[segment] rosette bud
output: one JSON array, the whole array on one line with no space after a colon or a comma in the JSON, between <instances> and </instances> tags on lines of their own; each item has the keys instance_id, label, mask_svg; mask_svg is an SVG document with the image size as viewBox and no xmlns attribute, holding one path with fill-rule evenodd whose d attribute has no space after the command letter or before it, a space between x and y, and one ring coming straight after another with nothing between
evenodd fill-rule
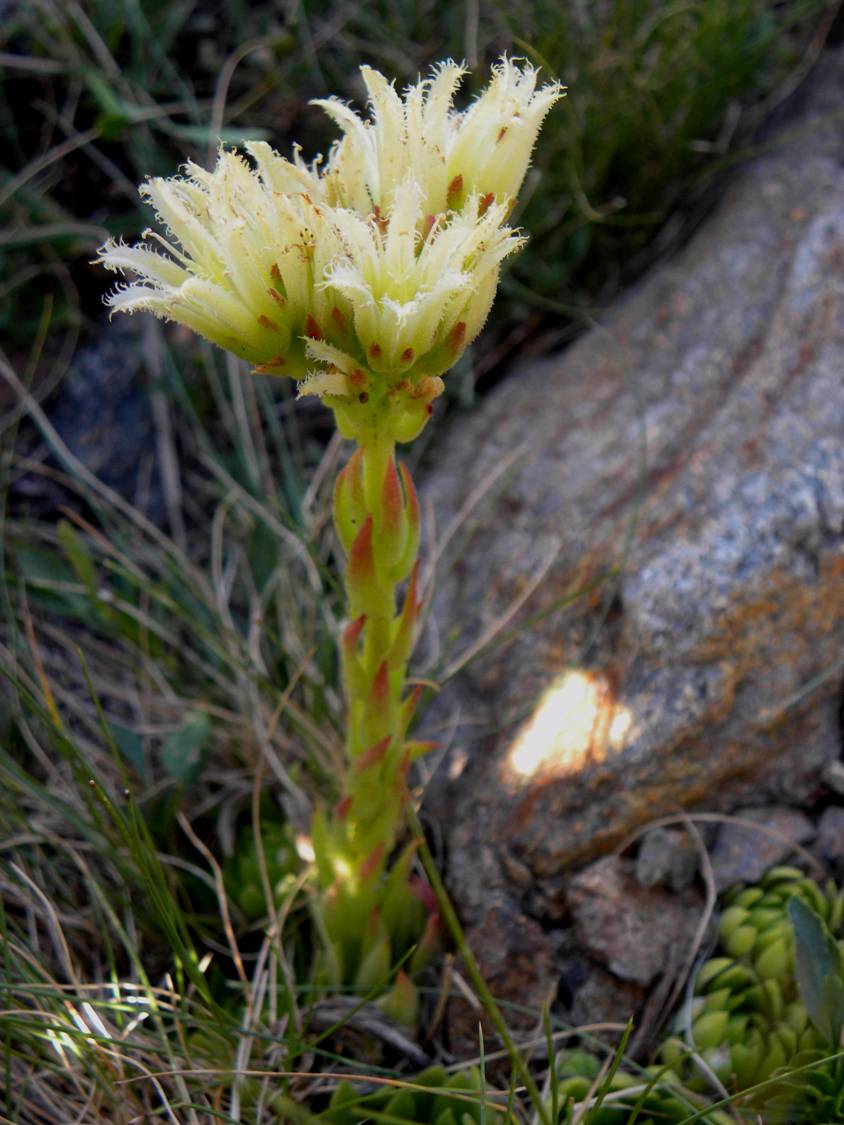
<instances>
[{"instance_id":1,"label":"rosette bud","mask_svg":"<svg viewBox=\"0 0 844 1125\"><path fill-rule=\"evenodd\" d=\"M433 413L433 401L443 393L444 387L443 381L438 375L423 379L410 395L403 395L393 420L392 429L396 441L402 443L411 442L419 435ZM402 390L399 384L391 394Z\"/></svg>"}]
</instances>

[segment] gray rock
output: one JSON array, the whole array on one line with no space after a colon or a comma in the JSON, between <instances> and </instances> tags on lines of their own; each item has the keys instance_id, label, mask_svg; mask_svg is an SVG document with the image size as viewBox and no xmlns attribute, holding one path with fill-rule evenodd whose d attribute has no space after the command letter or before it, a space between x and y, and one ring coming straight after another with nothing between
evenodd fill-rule
<instances>
[{"instance_id":1,"label":"gray rock","mask_svg":"<svg viewBox=\"0 0 844 1125\"><path fill-rule=\"evenodd\" d=\"M637 856L635 869L637 881L644 887L664 886L678 892L691 885L695 878L699 867L699 852L694 842L685 831L675 829L655 828L645 834Z\"/></svg>"},{"instance_id":2,"label":"gray rock","mask_svg":"<svg viewBox=\"0 0 844 1125\"><path fill-rule=\"evenodd\" d=\"M828 763L823 772L822 778L826 787L839 797L844 797L844 763L840 760L836 760Z\"/></svg>"},{"instance_id":3,"label":"gray rock","mask_svg":"<svg viewBox=\"0 0 844 1125\"><path fill-rule=\"evenodd\" d=\"M591 966L581 987L577 990L566 1022L575 1027L585 1027L593 1024L623 1022L632 1017L637 1022L646 997L646 990L638 985L622 980L599 967ZM617 1032L613 1039L617 1043Z\"/></svg>"},{"instance_id":4,"label":"gray rock","mask_svg":"<svg viewBox=\"0 0 844 1125\"><path fill-rule=\"evenodd\" d=\"M735 815L739 820L758 823L758 829L735 821L723 825L711 854L712 869L716 888L720 892L737 883L753 883L758 881L768 869L784 861L794 854L794 844L804 844L814 837L815 829L807 817L797 810L778 807L739 809Z\"/></svg>"},{"instance_id":5,"label":"gray rock","mask_svg":"<svg viewBox=\"0 0 844 1125\"><path fill-rule=\"evenodd\" d=\"M844 126L838 114L844 59L839 52L821 65L799 113L775 139L770 150L743 169L693 241L560 357L513 374L472 416L460 417L443 437L424 491L441 530L453 530L440 561L433 622L445 656L438 669L448 676L499 621L506 621L498 643L480 651L445 687L431 726L460 718L451 756L430 789L429 807L447 835L450 885L466 920L476 920L490 891L512 892L501 856L504 850L540 883L602 852L657 815L691 807L728 810L742 804L795 803L817 796L824 767L842 751L838 718L844 602ZM519 617L503 617L544 575Z\"/></svg>"},{"instance_id":6,"label":"gray rock","mask_svg":"<svg viewBox=\"0 0 844 1125\"><path fill-rule=\"evenodd\" d=\"M556 987L552 964L552 942L536 922L521 915L509 902L493 896L487 900L485 911L477 924L466 932L466 940L476 959L486 982L493 996L513 999L519 1007L506 1010L507 1025L513 1031L535 1031L537 1014L553 997ZM470 1057L478 1052L479 1025L483 1026L486 1050L502 1046L493 1026L481 1008L471 1003L458 992L448 1003L447 1017L450 1049L460 1057ZM458 969L465 978L465 969L458 960Z\"/></svg>"},{"instance_id":7,"label":"gray rock","mask_svg":"<svg viewBox=\"0 0 844 1125\"><path fill-rule=\"evenodd\" d=\"M837 806L830 806L824 810L818 821L817 832L813 849L815 853L822 862L830 867L834 876L840 880L844 874L844 808Z\"/></svg>"},{"instance_id":8,"label":"gray rock","mask_svg":"<svg viewBox=\"0 0 844 1125\"><path fill-rule=\"evenodd\" d=\"M133 326L105 322L98 336L78 350L64 379L46 409L49 420L70 451L91 473L129 502L138 506L152 521L161 524L165 517L165 501L157 463L155 430L150 396L141 379L141 342ZM22 476L13 486L12 497L16 503L25 502L30 511L43 517L53 515L64 506L79 508L78 496L49 477L34 473Z\"/></svg>"},{"instance_id":9,"label":"gray rock","mask_svg":"<svg viewBox=\"0 0 844 1125\"><path fill-rule=\"evenodd\" d=\"M702 897L686 891L683 895L672 894L660 888L643 888L634 877L634 861L608 856L592 864L572 879L568 897L576 934L582 948L619 979L648 987L673 961L680 960L689 949L703 909Z\"/></svg>"}]
</instances>

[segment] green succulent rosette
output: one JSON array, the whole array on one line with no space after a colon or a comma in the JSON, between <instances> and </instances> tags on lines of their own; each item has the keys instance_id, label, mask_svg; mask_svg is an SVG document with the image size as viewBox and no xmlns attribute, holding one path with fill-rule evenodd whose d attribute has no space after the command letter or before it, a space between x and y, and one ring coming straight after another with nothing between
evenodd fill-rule
<instances>
[{"instance_id":1,"label":"green succulent rosette","mask_svg":"<svg viewBox=\"0 0 844 1125\"><path fill-rule=\"evenodd\" d=\"M636 1125L677 1125L698 1112L703 1115L696 1119L705 1125L728 1125L732 1118L717 1110L707 1111L705 1099L684 1087L675 1072L664 1067L647 1067L635 1074L621 1067L606 1081L598 1080L602 1064L595 1055L584 1049L573 1049L559 1053L556 1062L559 1078L558 1097L561 1108L558 1120L562 1123L572 1119L577 1107L600 1092L603 1096L601 1104L588 1110L582 1120L590 1125L626 1125L635 1121Z\"/></svg>"},{"instance_id":2,"label":"green succulent rosette","mask_svg":"<svg viewBox=\"0 0 844 1125\"><path fill-rule=\"evenodd\" d=\"M479 1125L483 1120L501 1122L508 1120L483 1104L483 1083L478 1067L467 1068L450 1075L441 1067L433 1066L407 1080L407 1085L383 1088L363 1095L348 1082L341 1082L334 1091L330 1104L320 1118L330 1125L365 1125L369 1123L389 1122L394 1125Z\"/></svg>"},{"instance_id":3,"label":"green succulent rosette","mask_svg":"<svg viewBox=\"0 0 844 1125\"><path fill-rule=\"evenodd\" d=\"M239 833L234 853L224 868L224 880L227 892L247 919L253 921L266 916L271 908L280 906L301 868L301 863L296 850L293 829L285 822L275 821L261 824L261 845L268 880L273 899L272 903L268 903L264 889L257 843L252 828L246 829Z\"/></svg>"},{"instance_id":4,"label":"green succulent rosette","mask_svg":"<svg viewBox=\"0 0 844 1125\"><path fill-rule=\"evenodd\" d=\"M795 970L795 936L787 904L796 896L815 913L839 947L844 947L844 891L830 880L822 887L793 867L776 867L756 885L736 887L727 895L719 923L717 955L704 963L697 976L688 1032L684 1034L684 1024L689 1023L689 1010L678 1015L674 1033L660 1049L663 1062L672 1066L689 1089L713 1093L713 1082L695 1059L697 1055L731 1095L748 1091L738 1103L762 1114L766 1125L795 1122L844 1120L844 1092L837 1063L827 1060L834 1050L814 1024L801 995Z\"/></svg>"}]
</instances>

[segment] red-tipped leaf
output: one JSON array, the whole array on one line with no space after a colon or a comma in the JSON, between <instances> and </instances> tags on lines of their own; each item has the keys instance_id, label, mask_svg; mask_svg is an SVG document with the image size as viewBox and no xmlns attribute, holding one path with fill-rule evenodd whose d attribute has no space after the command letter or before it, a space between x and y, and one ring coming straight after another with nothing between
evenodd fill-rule
<instances>
[{"instance_id":1,"label":"red-tipped leaf","mask_svg":"<svg viewBox=\"0 0 844 1125\"><path fill-rule=\"evenodd\" d=\"M368 881L378 870L383 859L385 850L385 846L383 842L379 842L362 863L360 869L360 877L363 882Z\"/></svg>"},{"instance_id":2,"label":"red-tipped leaf","mask_svg":"<svg viewBox=\"0 0 844 1125\"><path fill-rule=\"evenodd\" d=\"M370 701L373 707L378 711L382 711L389 701L390 686L389 667L386 658L380 664L372 683L370 695Z\"/></svg>"},{"instance_id":3,"label":"red-tipped leaf","mask_svg":"<svg viewBox=\"0 0 844 1125\"><path fill-rule=\"evenodd\" d=\"M383 759L389 747L392 740L392 735L387 735L376 743L362 754L355 760L353 768L356 773L362 773L378 763Z\"/></svg>"},{"instance_id":4,"label":"red-tipped leaf","mask_svg":"<svg viewBox=\"0 0 844 1125\"><path fill-rule=\"evenodd\" d=\"M365 613L371 609L377 611L379 604L377 585L377 575L373 547L373 522L371 514L366 519L350 548L348 559L346 577L352 612Z\"/></svg>"},{"instance_id":5,"label":"red-tipped leaf","mask_svg":"<svg viewBox=\"0 0 844 1125\"><path fill-rule=\"evenodd\" d=\"M341 638L341 642L344 652L348 654L354 653L366 622L366 615L362 614L356 619L348 623L342 631Z\"/></svg>"},{"instance_id":6,"label":"red-tipped leaf","mask_svg":"<svg viewBox=\"0 0 844 1125\"><path fill-rule=\"evenodd\" d=\"M418 598L418 575L419 565L417 561L413 568L405 597L394 640L390 652L390 663L393 668L402 668L408 660L412 649L415 633L415 629L422 603Z\"/></svg>"}]
</instances>

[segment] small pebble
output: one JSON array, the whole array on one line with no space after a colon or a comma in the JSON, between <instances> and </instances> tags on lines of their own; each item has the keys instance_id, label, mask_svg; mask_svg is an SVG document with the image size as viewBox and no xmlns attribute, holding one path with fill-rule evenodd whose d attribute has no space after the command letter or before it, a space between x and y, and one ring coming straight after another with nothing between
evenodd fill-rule
<instances>
[{"instance_id":1,"label":"small pebble","mask_svg":"<svg viewBox=\"0 0 844 1125\"><path fill-rule=\"evenodd\" d=\"M656 828L648 832L642 841L636 861L635 875L638 881L643 887L665 886L677 892L682 891L694 881L698 870L699 860L697 848L684 830Z\"/></svg>"},{"instance_id":2,"label":"small pebble","mask_svg":"<svg viewBox=\"0 0 844 1125\"><path fill-rule=\"evenodd\" d=\"M795 844L804 844L815 836L815 829L804 813L781 805L737 810L735 815L738 820L756 822L760 827L728 821L722 827L711 855L711 860L716 888L720 892L738 883L755 883L772 867L793 857Z\"/></svg>"},{"instance_id":3,"label":"small pebble","mask_svg":"<svg viewBox=\"0 0 844 1125\"><path fill-rule=\"evenodd\" d=\"M820 860L831 868L831 873L840 881L844 876L844 808L837 806L829 806L821 815L818 822L818 828L813 850Z\"/></svg>"}]
</instances>

